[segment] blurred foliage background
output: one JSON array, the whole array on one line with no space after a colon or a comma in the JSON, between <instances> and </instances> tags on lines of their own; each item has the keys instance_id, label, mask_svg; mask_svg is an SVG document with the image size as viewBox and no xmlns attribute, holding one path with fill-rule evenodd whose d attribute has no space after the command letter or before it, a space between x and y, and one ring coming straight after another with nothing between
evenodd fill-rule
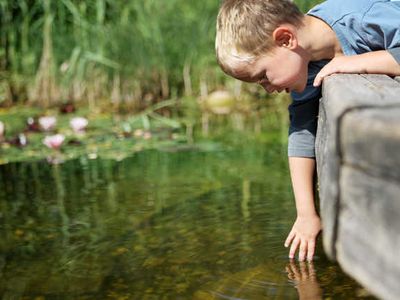
<instances>
[{"instance_id":1,"label":"blurred foliage background","mask_svg":"<svg viewBox=\"0 0 400 300\"><path fill-rule=\"evenodd\" d=\"M43 107L49 107L67 102L81 103L91 108L110 108L110 104L118 111L138 112L164 99L206 96L211 91L223 88L238 89L238 85L222 73L216 64L214 52L215 21L220 1L210 0L197 1L173 0L84 0L0 0L0 105L5 106L16 104L34 104ZM314 0L296 0L299 7L304 11L321 1ZM258 90L250 90L254 94Z\"/></svg>"}]
</instances>

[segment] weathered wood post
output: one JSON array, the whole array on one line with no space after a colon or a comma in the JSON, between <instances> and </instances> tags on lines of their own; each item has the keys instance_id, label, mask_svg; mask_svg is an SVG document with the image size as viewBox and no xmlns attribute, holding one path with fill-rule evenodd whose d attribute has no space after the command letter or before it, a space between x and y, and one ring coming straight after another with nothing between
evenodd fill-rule
<instances>
[{"instance_id":1,"label":"weathered wood post","mask_svg":"<svg viewBox=\"0 0 400 300\"><path fill-rule=\"evenodd\" d=\"M337 74L325 79L320 107L316 146L317 152L317 166L319 181L319 189L323 230L324 248L330 258L337 260L344 270L377 296L386 299L400 299L400 133L400 78L394 79L384 75L357 75Z\"/></svg>"}]
</instances>

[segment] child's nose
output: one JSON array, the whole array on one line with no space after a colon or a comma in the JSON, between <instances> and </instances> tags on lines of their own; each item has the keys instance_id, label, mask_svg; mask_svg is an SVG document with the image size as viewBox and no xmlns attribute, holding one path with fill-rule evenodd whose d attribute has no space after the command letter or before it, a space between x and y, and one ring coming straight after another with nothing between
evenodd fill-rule
<instances>
[{"instance_id":1,"label":"child's nose","mask_svg":"<svg viewBox=\"0 0 400 300\"><path fill-rule=\"evenodd\" d=\"M273 93L276 89L273 87L275 86L273 86L267 82L261 82L260 84L264 89L265 91L269 93Z\"/></svg>"}]
</instances>

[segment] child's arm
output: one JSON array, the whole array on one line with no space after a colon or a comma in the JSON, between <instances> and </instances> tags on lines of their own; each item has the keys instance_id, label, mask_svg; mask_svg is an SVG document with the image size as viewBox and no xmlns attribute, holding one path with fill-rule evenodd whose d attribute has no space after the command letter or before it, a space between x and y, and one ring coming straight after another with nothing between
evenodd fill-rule
<instances>
[{"instance_id":1,"label":"child's arm","mask_svg":"<svg viewBox=\"0 0 400 300\"><path fill-rule=\"evenodd\" d=\"M311 158L295 157L289 157L289 164L293 189L295 197L297 213L297 218L285 242L285 247L291 245L289 254L289 258L294 258L295 253L299 247L299 260L303 262L305 258L312 261L315 250L316 239L321 229L320 219L316 211L314 203L314 196L313 181L315 169L315 159Z\"/></svg>"},{"instance_id":2,"label":"child's arm","mask_svg":"<svg viewBox=\"0 0 400 300\"><path fill-rule=\"evenodd\" d=\"M314 81L314 86L319 86L324 78L329 75L336 73L357 73L380 74L384 74L396 76L400 74L400 65L393 56L392 54L385 50L370 52L358 55L348 56L339 56L334 58L320 70Z\"/></svg>"}]
</instances>

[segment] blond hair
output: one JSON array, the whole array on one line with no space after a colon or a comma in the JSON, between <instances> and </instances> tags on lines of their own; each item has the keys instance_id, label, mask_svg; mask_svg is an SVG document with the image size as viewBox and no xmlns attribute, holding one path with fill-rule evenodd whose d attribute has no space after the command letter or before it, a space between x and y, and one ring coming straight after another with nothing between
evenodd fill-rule
<instances>
[{"instance_id":1,"label":"blond hair","mask_svg":"<svg viewBox=\"0 0 400 300\"><path fill-rule=\"evenodd\" d=\"M260 55L272 49L273 44L272 37L273 32L280 24L291 24L297 26L302 24L303 15L292 1L286 0L224 0L220 8L217 19L216 32L216 42L215 42L217 61L226 74L232 75L234 66L244 63L251 63Z\"/></svg>"}]
</instances>

